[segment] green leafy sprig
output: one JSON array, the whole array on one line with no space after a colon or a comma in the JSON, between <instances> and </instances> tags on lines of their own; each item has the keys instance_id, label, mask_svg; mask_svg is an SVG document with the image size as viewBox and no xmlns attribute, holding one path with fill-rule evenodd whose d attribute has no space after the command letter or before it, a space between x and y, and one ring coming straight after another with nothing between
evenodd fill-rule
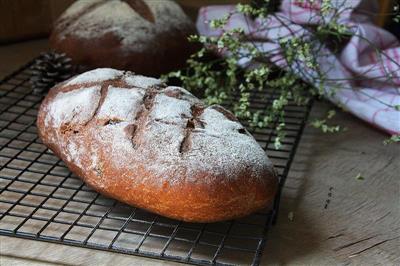
<instances>
[{"instance_id":1,"label":"green leafy sprig","mask_svg":"<svg viewBox=\"0 0 400 266\"><path fill-rule=\"evenodd\" d=\"M302 36L290 38L282 38L279 43L284 59L287 63L288 69L284 70L278 69L273 62L269 59L274 51L263 51L247 38L243 29L226 30L225 26L232 15L239 13L253 17L265 17L269 15L274 16L274 10L269 8L271 5L270 0L264 0L256 5L237 4L236 10L221 18L208 22L211 28L222 30L219 37L190 36L189 40L202 44L203 48L189 58L187 69L171 73L164 78L178 78L184 87L192 91L200 92L206 104L214 104L231 103L232 110L237 117L248 122L251 127L259 128L272 127L276 130L276 136L274 140L275 148L279 149L285 136L285 112L287 106L294 103L300 106L304 106L315 97L335 96L335 89L328 92L324 89L324 84L336 85L334 80L327 80L317 61L317 55L326 44L334 52L339 50L343 42L355 34L345 25L339 23L340 12L347 11L333 6L330 0L322 0L320 17L325 18L329 13L330 19L309 30L313 32L319 42L313 41L306 36ZM261 110L251 109L250 100L252 93L263 90L267 88L267 95L275 95L268 108ZM329 121L336 112L330 110L325 118L312 121L310 124L326 133L332 133L340 131L341 127L337 125L329 125ZM248 58L254 63L252 68L243 68L238 66L238 61ZM299 78L299 70L303 76L310 77L310 81L317 81L318 86L311 86ZM229 56L222 57L214 56L222 51ZM262 24L258 30L263 32L267 26ZM306 67L291 68L292 65L301 64ZM318 74L317 77L309 75L308 70ZM399 106L387 106L397 110ZM392 137L391 142L396 141L398 137ZM387 78L391 79L391 73L387 73ZM380 54L380 57L388 55Z\"/></svg>"}]
</instances>

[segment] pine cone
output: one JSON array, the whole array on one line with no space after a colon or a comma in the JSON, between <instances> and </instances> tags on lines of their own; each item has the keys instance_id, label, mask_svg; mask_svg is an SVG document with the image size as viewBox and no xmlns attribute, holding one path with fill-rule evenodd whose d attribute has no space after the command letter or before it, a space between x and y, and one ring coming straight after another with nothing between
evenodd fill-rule
<instances>
[{"instance_id":1,"label":"pine cone","mask_svg":"<svg viewBox=\"0 0 400 266\"><path fill-rule=\"evenodd\" d=\"M32 68L32 73L31 82L34 94L40 94L45 93L52 87L58 83L63 81L69 78L73 75L73 68L71 63L71 59L63 53L62 54L54 52L42 53L39 58L37 58L33 67Z\"/></svg>"}]
</instances>

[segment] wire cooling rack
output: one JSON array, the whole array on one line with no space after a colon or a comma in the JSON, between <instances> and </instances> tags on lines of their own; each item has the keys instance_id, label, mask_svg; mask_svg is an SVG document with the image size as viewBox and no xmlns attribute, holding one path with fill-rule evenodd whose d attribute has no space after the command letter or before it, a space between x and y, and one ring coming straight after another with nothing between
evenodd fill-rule
<instances>
[{"instance_id":1,"label":"wire cooling rack","mask_svg":"<svg viewBox=\"0 0 400 266\"><path fill-rule=\"evenodd\" d=\"M43 145L38 137L35 122L37 113L42 97L33 94L30 82L33 60L0 82L0 234L4 235L129 254L201 265L258 265L266 242L267 233L277 216L281 189L284 184L311 106L300 107L293 105L286 107L286 136L279 151L274 150L273 143L277 133L271 128L262 130L250 131L271 158L280 177L280 188L272 209L259 212L244 218L231 221L207 224L186 223L166 218L132 207L102 196L90 189L77 177L70 172L62 161ZM266 107L274 99L274 95L261 92L251 97L251 106L256 109Z\"/></svg>"}]
</instances>

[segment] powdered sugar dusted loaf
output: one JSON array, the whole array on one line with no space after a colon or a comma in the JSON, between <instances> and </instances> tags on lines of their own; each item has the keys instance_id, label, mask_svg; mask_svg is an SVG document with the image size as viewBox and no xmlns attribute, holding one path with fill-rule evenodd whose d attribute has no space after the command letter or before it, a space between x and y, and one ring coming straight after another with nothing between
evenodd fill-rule
<instances>
[{"instance_id":1,"label":"powdered sugar dusted loaf","mask_svg":"<svg viewBox=\"0 0 400 266\"><path fill-rule=\"evenodd\" d=\"M64 160L71 170L81 177L92 187L100 192L122 201L169 217L190 221L205 222L222 220L242 216L266 206L272 201L277 185L277 180L269 160L262 149L254 139L229 111L219 106L205 107L203 103L183 88L163 85L159 80L111 69L96 69L73 78L53 88L41 105L38 117L38 129L43 142Z\"/></svg>"},{"instance_id":2,"label":"powdered sugar dusted loaf","mask_svg":"<svg viewBox=\"0 0 400 266\"><path fill-rule=\"evenodd\" d=\"M182 65L187 56L195 49L187 42L187 37L195 32L193 23L184 13L177 3L169 0L79 0L69 7L56 22L51 38L51 44L55 49L66 53L77 63L95 67L104 66L126 69L145 74L160 74ZM141 55L147 59L137 59ZM123 57L128 57L125 61Z\"/></svg>"}]
</instances>

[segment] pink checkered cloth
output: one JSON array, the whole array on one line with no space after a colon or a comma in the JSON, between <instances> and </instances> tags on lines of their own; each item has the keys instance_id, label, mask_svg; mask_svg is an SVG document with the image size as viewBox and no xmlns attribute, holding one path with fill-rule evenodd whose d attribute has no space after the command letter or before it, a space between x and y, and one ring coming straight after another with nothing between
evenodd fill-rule
<instances>
[{"instance_id":1,"label":"pink checkered cloth","mask_svg":"<svg viewBox=\"0 0 400 266\"><path fill-rule=\"evenodd\" d=\"M339 54L334 54L325 47L319 50L317 57L321 69L326 75L323 87L328 92L336 87L336 93L332 95L327 93L329 100L344 108L358 117L381 129L393 135L400 135L400 112L395 110L392 106L400 105L400 44L398 39L390 33L374 25L372 21L373 15L378 13L376 1L366 0L336 0L332 2L339 11L340 15L339 22L350 26L354 34ZM206 36L219 36L223 30L228 30L240 27L244 30L252 44L266 51L270 52L269 59L277 65L283 68L290 68L305 80L318 86L317 74L306 66L304 62L297 61L294 65L288 66L282 55L278 40L295 36L308 38L314 42L318 42L304 26L315 25L328 21L333 14L320 18L321 0L306 1L283 0L279 12L264 18L251 19L239 13L232 15L224 29L214 29L209 26L208 21L219 18L235 11L235 6L230 5L216 6L208 6L201 8L197 21L197 28L200 34ZM255 66L248 57L244 57L239 62L240 66L247 67ZM378 46L379 53L375 52Z\"/></svg>"}]
</instances>

